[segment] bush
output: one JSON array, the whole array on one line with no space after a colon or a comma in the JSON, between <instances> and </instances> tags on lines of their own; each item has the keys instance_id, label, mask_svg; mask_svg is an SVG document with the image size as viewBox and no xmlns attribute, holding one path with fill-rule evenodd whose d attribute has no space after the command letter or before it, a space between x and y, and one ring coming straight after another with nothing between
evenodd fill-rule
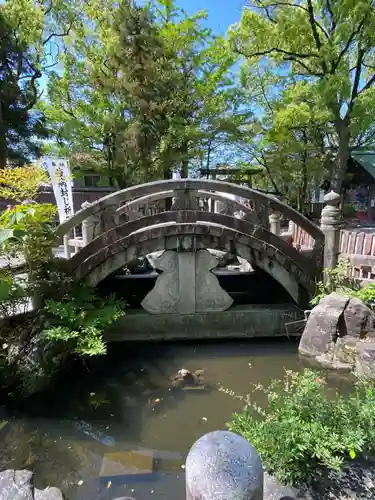
<instances>
[{"instance_id":1,"label":"bush","mask_svg":"<svg viewBox=\"0 0 375 500\"><path fill-rule=\"evenodd\" d=\"M338 264L334 269L326 271L328 278L328 284L319 281L317 284L315 297L311 301L311 305L317 305L322 298L334 292L341 293L351 297L360 299L370 308L374 309L375 305L375 285L373 283L366 287L362 287L361 283L357 280L347 276L350 265L349 261L346 259L340 258Z\"/></svg>"},{"instance_id":2,"label":"bush","mask_svg":"<svg viewBox=\"0 0 375 500\"><path fill-rule=\"evenodd\" d=\"M247 405L242 413L235 413L232 420L228 425L229 429L242 435L256 448L267 470L284 483L294 484L308 479L324 467L340 471L345 462L359 455L364 456L375 449L375 396L374 385L363 380L358 380L352 394L347 397L341 396L327 389L326 381L316 372L306 368L301 374L287 371L284 380L272 382L268 388L258 385L254 389L265 394L269 404L264 410L252 402L249 395L246 401Z\"/></svg>"},{"instance_id":3,"label":"bush","mask_svg":"<svg viewBox=\"0 0 375 500\"><path fill-rule=\"evenodd\" d=\"M47 339L53 341L67 344L71 351L81 355L90 356L104 354L106 353L106 345L103 339L103 333L106 327L124 314L125 303L111 295L108 300L96 295L94 290L88 286L81 285L70 293L65 295L61 300L47 300L45 308L48 314L47 320L49 325L43 332Z\"/></svg>"}]
</instances>

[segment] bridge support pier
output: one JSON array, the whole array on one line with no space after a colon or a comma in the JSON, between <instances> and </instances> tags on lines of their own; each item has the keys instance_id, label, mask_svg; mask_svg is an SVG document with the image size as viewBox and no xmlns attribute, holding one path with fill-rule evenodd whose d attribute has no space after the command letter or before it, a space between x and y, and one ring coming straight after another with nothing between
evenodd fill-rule
<instances>
[{"instance_id":1,"label":"bridge support pier","mask_svg":"<svg viewBox=\"0 0 375 500\"><path fill-rule=\"evenodd\" d=\"M153 314L164 314L168 313L191 314L198 312L205 312L224 311L232 305L233 301L226 291L222 289L216 276L209 271L218 265L218 260L206 250L202 249L195 252L189 251L165 251L156 262L156 268L164 271L157 279L154 287L142 301L142 307L147 311Z\"/></svg>"}]
</instances>

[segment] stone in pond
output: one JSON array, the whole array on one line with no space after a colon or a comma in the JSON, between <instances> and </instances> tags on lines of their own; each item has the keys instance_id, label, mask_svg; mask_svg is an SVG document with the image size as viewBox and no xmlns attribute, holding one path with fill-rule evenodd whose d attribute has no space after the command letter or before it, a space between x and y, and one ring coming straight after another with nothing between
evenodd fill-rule
<instances>
[{"instance_id":1,"label":"stone in pond","mask_svg":"<svg viewBox=\"0 0 375 500\"><path fill-rule=\"evenodd\" d=\"M312 357L317 363L325 368L350 371L355 368L360 373L375 379L375 350L373 342L375 342L375 313L365 304L357 298L351 298L342 294L332 293L322 299L318 305L313 309L307 321L299 346L299 352L306 356Z\"/></svg>"},{"instance_id":2,"label":"stone in pond","mask_svg":"<svg viewBox=\"0 0 375 500\"><path fill-rule=\"evenodd\" d=\"M204 388L204 370L196 370L195 372L191 372L186 369L180 369L174 377L172 377L172 385L175 387L180 387L184 389L184 390L195 389L199 388L202 389Z\"/></svg>"},{"instance_id":3,"label":"stone in pond","mask_svg":"<svg viewBox=\"0 0 375 500\"><path fill-rule=\"evenodd\" d=\"M33 473L26 470L7 470L0 473L0 500L34 500Z\"/></svg>"},{"instance_id":4,"label":"stone in pond","mask_svg":"<svg viewBox=\"0 0 375 500\"><path fill-rule=\"evenodd\" d=\"M64 497L62 493L58 488L52 487L47 487L46 489L42 490L35 489L35 493L34 500L64 500Z\"/></svg>"},{"instance_id":5,"label":"stone in pond","mask_svg":"<svg viewBox=\"0 0 375 500\"><path fill-rule=\"evenodd\" d=\"M43 490L34 489L34 483L33 472L26 470L7 470L0 473L0 500L64 500L64 496L59 489L53 487L49 487Z\"/></svg>"}]
</instances>

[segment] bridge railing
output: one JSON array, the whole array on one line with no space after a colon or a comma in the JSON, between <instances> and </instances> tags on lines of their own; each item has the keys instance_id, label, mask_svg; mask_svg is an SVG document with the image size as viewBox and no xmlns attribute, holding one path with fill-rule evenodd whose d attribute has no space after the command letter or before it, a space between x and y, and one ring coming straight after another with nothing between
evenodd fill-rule
<instances>
[{"instance_id":1,"label":"bridge railing","mask_svg":"<svg viewBox=\"0 0 375 500\"><path fill-rule=\"evenodd\" d=\"M219 214L224 214L243 219L263 228L289 241L289 233L280 233L280 218L281 214L290 219L310 235L317 252L321 254L324 237L319 228L290 207L275 198L245 187L221 181L216 181L192 179L160 181L137 186L113 193L91 204L85 203L81 210L57 229L57 236L64 239L65 254L68 259L72 252L72 247L78 252L92 240L111 229L132 220L170 210L176 212L180 210L197 210ZM73 237L73 229L83 236Z\"/></svg>"}]
</instances>

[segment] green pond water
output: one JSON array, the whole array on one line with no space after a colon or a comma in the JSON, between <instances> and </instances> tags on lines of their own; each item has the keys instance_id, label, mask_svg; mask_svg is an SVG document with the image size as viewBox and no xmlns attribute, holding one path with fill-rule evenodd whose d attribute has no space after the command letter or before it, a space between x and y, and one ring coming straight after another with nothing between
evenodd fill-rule
<instances>
[{"instance_id":1,"label":"green pond water","mask_svg":"<svg viewBox=\"0 0 375 500\"><path fill-rule=\"evenodd\" d=\"M252 383L266 384L273 378L282 378L285 369L299 370L301 366L297 354L297 340L271 340L225 342L166 343L162 344L146 343L135 345L125 343L111 344L107 356L94 361L87 367L77 366L64 373L50 390L38 396L3 408L0 417L0 468L26 468L35 471L36 487L43 488L49 485L59 487L69 500L109 500L123 496L141 500L148 499L181 500L185 498L184 472L183 467L188 450L197 438L209 431L224 428L232 413L242 408L243 403L218 390L219 385L245 395L252 390ZM180 368L204 370L205 388L188 391L172 388L170 379Z\"/></svg>"}]
</instances>

